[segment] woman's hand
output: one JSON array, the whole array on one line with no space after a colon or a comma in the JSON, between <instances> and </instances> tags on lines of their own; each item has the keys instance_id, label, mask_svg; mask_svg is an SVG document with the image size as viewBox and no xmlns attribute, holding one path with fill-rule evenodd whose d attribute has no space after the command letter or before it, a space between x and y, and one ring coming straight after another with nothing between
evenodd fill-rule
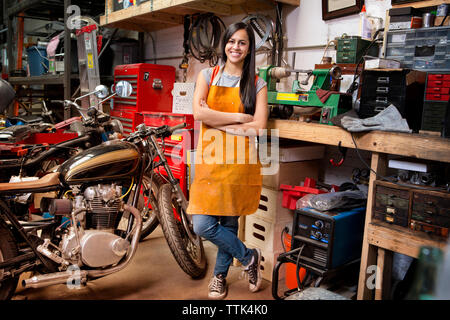
<instances>
[{"instance_id":1,"label":"woman's hand","mask_svg":"<svg viewBox=\"0 0 450 320\"><path fill-rule=\"evenodd\" d=\"M238 116L238 122L241 123L245 123L252 122L254 119L255 118L251 115L243 113L239 113Z\"/></svg>"},{"instance_id":2,"label":"woman's hand","mask_svg":"<svg viewBox=\"0 0 450 320\"><path fill-rule=\"evenodd\" d=\"M200 102L200 107L204 108L208 108L209 110L209 107L204 99L201 99Z\"/></svg>"}]
</instances>

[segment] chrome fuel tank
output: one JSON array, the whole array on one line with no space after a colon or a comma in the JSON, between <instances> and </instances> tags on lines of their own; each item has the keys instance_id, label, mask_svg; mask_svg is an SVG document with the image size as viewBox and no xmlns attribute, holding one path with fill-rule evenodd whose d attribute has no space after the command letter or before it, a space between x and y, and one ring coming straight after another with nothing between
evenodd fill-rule
<instances>
[{"instance_id":1,"label":"chrome fuel tank","mask_svg":"<svg viewBox=\"0 0 450 320\"><path fill-rule=\"evenodd\" d=\"M138 167L141 160L140 153L135 145L124 141L109 141L105 143L83 151L62 164L59 170L61 174L61 179L68 184L77 184L97 180L122 178L129 177L134 174Z\"/></svg>"}]
</instances>

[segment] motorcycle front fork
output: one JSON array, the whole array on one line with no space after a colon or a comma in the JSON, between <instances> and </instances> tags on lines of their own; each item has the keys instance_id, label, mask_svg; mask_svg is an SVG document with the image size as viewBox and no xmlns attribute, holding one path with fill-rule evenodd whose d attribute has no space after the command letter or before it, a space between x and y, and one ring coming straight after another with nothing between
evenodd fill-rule
<instances>
[{"instance_id":1,"label":"motorcycle front fork","mask_svg":"<svg viewBox=\"0 0 450 320\"><path fill-rule=\"evenodd\" d=\"M193 228L192 223L187 214L187 209L188 203L179 183L179 182L174 176L169 166L164 154L161 149L154 136L151 136L152 143L157 151L158 156L160 160L160 163L164 168L168 176L168 180L172 187L173 191L176 196L177 202L181 209L179 213L174 210L175 218L181 222L189 237L192 241L196 242L197 236L192 232Z\"/></svg>"}]
</instances>

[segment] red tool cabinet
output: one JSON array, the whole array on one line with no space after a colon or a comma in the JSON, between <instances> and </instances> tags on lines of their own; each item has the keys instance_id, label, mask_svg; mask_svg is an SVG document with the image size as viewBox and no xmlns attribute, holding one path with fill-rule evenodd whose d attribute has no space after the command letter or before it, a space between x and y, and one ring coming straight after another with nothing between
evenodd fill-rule
<instances>
[{"instance_id":1,"label":"red tool cabinet","mask_svg":"<svg viewBox=\"0 0 450 320\"><path fill-rule=\"evenodd\" d=\"M175 67L171 66L141 63L137 64L132 64L116 66L114 73L114 84L123 79L130 82L133 88L131 96L126 98L114 97L111 112L111 117L120 120L124 128L124 134L127 135L134 131L137 125L144 123L149 127L158 127L162 125L173 126L182 123L188 124L179 134L172 135L164 140L165 146L164 154L174 175L180 182L180 186L187 197L188 193L188 173L186 160L188 151L194 148L193 142L194 130L194 120L192 115L186 114L176 114L172 113L173 98L172 93L175 81ZM167 175L164 169L160 167L159 172L163 175Z\"/></svg>"},{"instance_id":2,"label":"red tool cabinet","mask_svg":"<svg viewBox=\"0 0 450 320\"><path fill-rule=\"evenodd\" d=\"M111 117L121 121L126 135L134 131L135 127L144 121L141 113L147 111L169 113L172 111L172 92L175 79L175 68L171 66L141 63L136 64L120 65L115 67L114 72L114 84L123 79L130 82L133 88L132 94L127 98L114 97L111 106Z\"/></svg>"}]
</instances>

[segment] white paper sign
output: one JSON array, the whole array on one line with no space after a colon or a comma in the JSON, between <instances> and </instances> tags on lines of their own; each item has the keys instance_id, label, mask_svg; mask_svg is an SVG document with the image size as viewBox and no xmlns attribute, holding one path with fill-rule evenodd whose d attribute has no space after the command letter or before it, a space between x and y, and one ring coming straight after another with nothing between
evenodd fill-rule
<instances>
[{"instance_id":1,"label":"white paper sign","mask_svg":"<svg viewBox=\"0 0 450 320\"><path fill-rule=\"evenodd\" d=\"M174 87L172 91L173 98L173 102L172 113L185 114L193 114L192 107L193 98L195 83L174 83Z\"/></svg>"}]
</instances>

